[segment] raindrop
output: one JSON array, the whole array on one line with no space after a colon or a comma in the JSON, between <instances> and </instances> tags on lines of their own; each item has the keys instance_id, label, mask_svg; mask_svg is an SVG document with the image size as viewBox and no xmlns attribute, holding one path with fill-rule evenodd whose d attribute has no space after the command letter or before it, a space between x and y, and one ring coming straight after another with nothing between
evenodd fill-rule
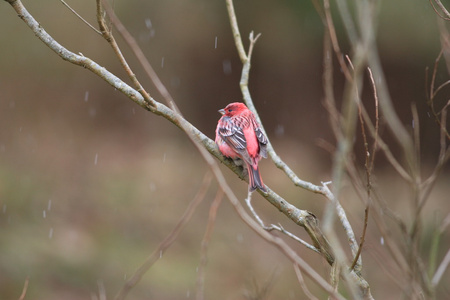
<instances>
[{"instance_id":1,"label":"raindrop","mask_svg":"<svg viewBox=\"0 0 450 300\"><path fill-rule=\"evenodd\" d=\"M190 290L188 290L186 294L186 297L189 298L190 298Z\"/></svg>"},{"instance_id":2,"label":"raindrop","mask_svg":"<svg viewBox=\"0 0 450 300\"><path fill-rule=\"evenodd\" d=\"M231 61L229 59L225 59L223 62L223 71L225 75L230 75L232 72L232 68Z\"/></svg>"},{"instance_id":3,"label":"raindrop","mask_svg":"<svg viewBox=\"0 0 450 300\"><path fill-rule=\"evenodd\" d=\"M412 123L412 127L413 129L415 125L414 120L413 118Z\"/></svg>"},{"instance_id":4,"label":"raindrop","mask_svg":"<svg viewBox=\"0 0 450 300\"><path fill-rule=\"evenodd\" d=\"M0 144L0 150L1 152L5 152L6 148L7 147L3 144Z\"/></svg>"},{"instance_id":5,"label":"raindrop","mask_svg":"<svg viewBox=\"0 0 450 300\"><path fill-rule=\"evenodd\" d=\"M22 132L23 127L21 127L23 126L19 127L19 132Z\"/></svg>"},{"instance_id":6,"label":"raindrop","mask_svg":"<svg viewBox=\"0 0 450 300\"><path fill-rule=\"evenodd\" d=\"M51 227L49 231L49 239L52 239L53 233L53 227Z\"/></svg>"},{"instance_id":7,"label":"raindrop","mask_svg":"<svg viewBox=\"0 0 450 300\"><path fill-rule=\"evenodd\" d=\"M89 91L87 91L85 92L84 101L87 102L88 101L89 95Z\"/></svg>"},{"instance_id":8,"label":"raindrop","mask_svg":"<svg viewBox=\"0 0 450 300\"><path fill-rule=\"evenodd\" d=\"M8 205L4 204L2 210L5 215L7 207L7 206Z\"/></svg>"},{"instance_id":9,"label":"raindrop","mask_svg":"<svg viewBox=\"0 0 450 300\"><path fill-rule=\"evenodd\" d=\"M215 41L214 48L217 49L218 39L217 35L215 38Z\"/></svg>"},{"instance_id":10,"label":"raindrop","mask_svg":"<svg viewBox=\"0 0 450 300\"><path fill-rule=\"evenodd\" d=\"M152 182L151 181L149 188L150 186L150 191L153 192L156 190L156 185Z\"/></svg>"},{"instance_id":11,"label":"raindrop","mask_svg":"<svg viewBox=\"0 0 450 300\"><path fill-rule=\"evenodd\" d=\"M51 209L52 201L53 200L49 199L47 209L49 212Z\"/></svg>"},{"instance_id":12,"label":"raindrop","mask_svg":"<svg viewBox=\"0 0 450 300\"><path fill-rule=\"evenodd\" d=\"M276 136L280 136L284 135L285 130L283 125L277 125L275 129L275 134Z\"/></svg>"},{"instance_id":13,"label":"raindrop","mask_svg":"<svg viewBox=\"0 0 450 300\"><path fill-rule=\"evenodd\" d=\"M47 211L43 210L43 217L45 220L46 216L46 212Z\"/></svg>"},{"instance_id":14,"label":"raindrop","mask_svg":"<svg viewBox=\"0 0 450 300\"><path fill-rule=\"evenodd\" d=\"M171 78L171 86L174 88L179 88L181 84L181 82L180 78L176 77L172 77L174 78Z\"/></svg>"},{"instance_id":15,"label":"raindrop","mask_svg":"<svg viewBox=\"0 0 450 300\"><path fill-rule=\"evenodd\" d=\"M162 57L161 62L161 68L164 68L164 63L165 57Z\"/></svg>"},{"instance_id":16,"label":"raindrop","mask_svg":"<svg viewBox=\"0 0 450 300\"><path fill-rule=\"evenodd\" d=\"M243 242L244 238L242 234L238 234L237 237L236 236L238 242Z\"/></svg>"},{"instance_id":17,"label":"raindrop","mask_svg":"<svg viewBox=\"0 0 450 300\"><path fill-rule=\"evenodd\" d=\"M132 114L135 115L136 113L135 108L132 108Z\"/></svg>"},{"instance_id":18,"label":"raindrop","mask_svg":"<svg viewBox=\"0 0 450 300\"><path fill-rule=\"evenodd\" d=\"M163 256L163 251L161 249L160 254L160 260Z\"/></svg>"},{"instance_id":19,"label":"raindrop","mask_svg":"<svg viewBox=\"0 0 450 300\"><path fill-rule=\"evenodd\" d=\"M96 109L92 107L92 108L89 109L89 114L91 117L95 117L96 115Z\"/></svg>"},{"instance_id":20,"label":"raindrop","mask_svg":"<svg viewBox=\"0 0 450 300\"><path fill-rule=\"evenodd\" d=\"M15 107L15 101L10 101L9 103L9 107L10 109L14 109Z\"/></svg>"},{"instance_id":21,"label":"raindrop","mask_svg":"<svg viewBox=\"0 0 450 300\"><path fill-rule=\"evenodd\" d=\"M380 239L380 244L383 245L384 245L384 239L382 236Z\"/></svg>"},{"instance_id":22,"label":"raindrop","mask_svg":"<svg viewBox=\"0 0 450 300\"><path fill-rule=\"evenodd\" d=\"M145 20L145 24L148 29L151 29L152 27L152 23L150 19L151 18L146 18Z\"/></svg>"},{"instance_id":23,"label":"raindrop","mask_svg":"<svg viewBox=\"0 0 450 300\"><path fill-rule=\"evenodd\" d=\"M97 165L98 159L98 153L95 154L94 165Z\"/></svg>"}]
</instances>

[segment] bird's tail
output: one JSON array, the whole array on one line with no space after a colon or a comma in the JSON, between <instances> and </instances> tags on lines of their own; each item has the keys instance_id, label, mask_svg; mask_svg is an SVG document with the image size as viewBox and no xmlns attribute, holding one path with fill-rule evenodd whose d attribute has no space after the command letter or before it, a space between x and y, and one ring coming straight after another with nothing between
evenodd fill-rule
<instances>
[{"instance_id":1,"label":"bird's tail","mask_svg":"<svg viewBox=\"0 0 450 300\"><path fill-rule=\"evenodd\" d=\"M268 191L267 190L262 180L259 170L258 166L257 165L255 169L253 166L247 164L247 167L249 175L249 191L252 192L258 188L261 190L266 193Z\"/></svg>"}]
</instances>

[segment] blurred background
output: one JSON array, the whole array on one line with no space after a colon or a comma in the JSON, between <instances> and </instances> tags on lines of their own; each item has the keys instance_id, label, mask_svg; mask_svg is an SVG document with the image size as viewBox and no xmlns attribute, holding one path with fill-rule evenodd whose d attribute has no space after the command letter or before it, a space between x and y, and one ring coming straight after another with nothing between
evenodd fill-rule
<instances>
[{"instance_id":1,"label":"blurred background","mask_svg":"<svg viewBox=\"0 0 450 300\"><path fill-rule=\"evenodd\" d=\"M35 37L7 3L0 3L0 128L0 299L19 299L26 277L29 281L26 299L92 299L103 285L108 299L113 298L124 283L173 228L197 192L208 169L187 137L169 122L144 110L88 71L63 61ZM237 17L246 46L250 30L262 34L255 47L250 78L250 91L266 130L279 154L301 178L316 184L330 179L332 154L319 145L335 142L323 104L322 75L323 25L311 1L248 1L234 1ZM231 102L242 100L239 85L241 66L233 41L224 1L197 0L185 1L161 1L114 0L115 11L136 39L187 119L212 139L221 108ZM403 122L412 128L411 103L417 104L420 120L423 170L426 177L436 162L439 151L439 131L426 105L425 69L432 66L441 48L435 13L427 0L397 0L381 2L378 30L379 50L393 101ZM305 297L289 261L245 226L227 202L222 201L209 249L204 292L207 299L245 299L272 281L268 299L301 299ZM174 244L134 288L127 299L194 299L201 241L206 227L209 207L218 188L214 181L192 220ZM129 82L107 43L58 1L23 1L30 12L49 34L71 51L85 55ZM384 259L380 249L380 235L373 224L369 224L369 235L363 252L364 274L376 299L398 299L399 288L378 265ZM260 164L264 182L297 207L312 211L320 220L325 202L323 198L293 187L284 174L267 159ZM395 212L407 220L411 192L380 154L376 161L374 184ZM430 236L449 211L450 178L448 166L438 181L424 212L424 225ZM252 203L266 222L280 223L308 241L305 231L295 226L256 193ZM344 204L358 237L362 227L364 206L351 192ZM163 100L145 76L126 45L116 36L135 73L154 98ZM327 278L329 267L321 257L299 245L292 244L300 255ZM95 1L67 1L79 14L96 27ZM223 167L224 173L239 197L246 197L247 185ZM449 278L438 290L438 299L450 298ZM442 238L438 262L447 251L450 239L447 231ZM363 168L363 148L359 135L356 139L355 153ZM437 83L448 81L448 74L442 64L437 75ZM336 69L336 96L341 95L343 78ZM307 284L316 295L324 297L319 288L307 279ZM365 103L372 103L371 90L366 88ZM431 241L425 237L423 248L425 258ZM445 100L450 94L449 89L442 91ZM349 50L343 37L342 51ZM344 33L338 25L338 34Z\"/></svg>"}]
</instances>

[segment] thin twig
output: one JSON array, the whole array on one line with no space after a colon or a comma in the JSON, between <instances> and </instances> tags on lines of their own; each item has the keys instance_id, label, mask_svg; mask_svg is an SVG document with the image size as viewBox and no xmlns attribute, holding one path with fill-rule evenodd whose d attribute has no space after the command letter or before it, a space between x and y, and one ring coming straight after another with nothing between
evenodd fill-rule
<instances>
[{"instance_id":1,"label":"thin twig","mask_svg":"<svg viewBox=\"0 0 450 300\"><path fill-rule=\"evenodd\" d=\"M298 281L306 296L311 300L320 300L314 296L309 290L303 278L300 268L295 264L294 263L294 268L297 278Z\"/></svg>"},{"instance_id":2,"label":"thin twig","mask_svg":"<svg viewBox=\"0 0 450 300\"><path fill-rule=\"evenodd\" d=\"M165 86L157 75L153 68L135 39L129 32L120 20L115 14L114 11L106 0L99 0L101 1L106 12L112 23L117 29L128 45L131 49L146 73L147 75L155 85L158 91L168 103L169 106L173 109L174 102L172 97Z\"/></svg>"},{"instance_id":3,"label":"thin twig","mask_svg":"<svg viewBox=\"0 0 450 300\"><path fill-rule=\"evenodd\" d=\"M333 21L330 10L330 5L329 0L324 0L325 23L327 26L329 37L331 41L334 51L334 52L342 70L343 71L346 78L349 82L353 80L353 78L349 69L345 63L343 54L341 52Z\"/></svg>"},{"instance_id":4,"label":"thin twig","mask_svg":"<svg viewBox=\"0 0 450 300\"><path fill-rule=\"evenodd\" d=\"M349 239L352 255L356 258L355 271L359 274L362 267L362 261L361 256L357 255L358 247L353 230L346 217L345 212L337 199L338 195L340 191L346 167L349 168L350 164L349 155L351 151L357 119L357 104L361 103L359 97L361 86L361 73L364 60L364 56L361 49L355 53L355 64L347 55L346 57L352 72L350 79L347 81L344 94L345 101L341 110L342 115L338 112L332 91L332 62L328 57L328 53L324 51L324 62L325 68L324 83L324 88L327 94L330 98L326 99L328 109L331 114L329 118L335 122L335 126L339 129L334 130L338 144L334 155L333 176L333 199L327 206L325 211L323 228L331 240L334 249L341 261L345 260L345 255L342 247L338 239L336 239L336 233L333 226L335 217L337 215L346 232ZM331 51L330 42L327 42L325 46L327 47L327 51ZM327 32L327 37L330 37L330 28ZM332 23L328 27L335 28ZM339 113L339 117L335 116Z\"/></svg>"},{"instance_id":5,"label":"thin twig","mask_svg":"<svg viewBox=\"0 0 450 300\"><path fill-rule=\"evenodd\" d=\"M253 193L249 192L247 197L245 200L247 206L255 219L260 225L264 230L269 231L276 230L281 232L296 241L308 248L318 253L321 253L319 249L301 239L295 235L288 231L284 229L281 225L277 225L271 224L270 226L266 226L254 209L251 203L251 198L252 194Z\"/></svg>"},{"instance_id":6,"label":"thin twig","mask_svg":"<svg viewBox=\"0 0 450 300\"><path fill-rule=\"evenodd\" d=\"M373 168L376 150L377 147L379 119L378 114L378 101L375 83L370 68L367 69L369 73L374 95L375 107L375 131L374 140L372 148L372 154L369 150L369 147L365 130L364 120L362 116L361 105L359 107L359 116L360 120L363 139L365 151L366 152L365 159L366 180L367 202L365 210L363 230L361 236L358 251L349 270L353 270L356 265L361 254L364 243L367 230L369 212L371 204L371 192L372 188L371 179L371 173Z\"/></svg>"},{"instance_id":7,"label":"thin twig","mask_svg":"<svg viewBox=\"0 0 450 300\"><path fill-rule=\"evenodd\" d=\"M378 148L379 130L379 107L378 94L376 88L375 81L371 70L369 66L368 70L372 88L373 90L374 101L375 107L375 127L373 139L374 139L372 149L371 162L370 160L369 170L372 170L374 165L376 150Z\"/></svg>"},{"instance_id":8,"label":"thin twig","mask_svg":"<svg viewBox=\"0 0 450 300\"><path fill-rule=\"evenodd\" d=\"M450 263L450 249L449 249L446 254L433 277L431 282L433 286L437 286L437 285L441 279L447 268Z\"/></svg>"},{"instance_id":9,"label":"thin twig","mask_svg":"<svg viewBox=\"0 0 450 300\"><path fill-rule=\"evenodd\" d=\"M158 246L154 251L124 284L115 298L116 300L120 300L124 299L130 291L141 279L144 275L153 265L157 261L162 258L164 253L176 240L178 236L190 220L197 207L203 200L210 185L212 177L209 172L204 175L202 184L197 193L188 206L175 227Z\"/></svg>"},{"instance_id":10,"label":"thin twig","mask_svg":"<svg viewBox=\"0 0 450 300\"><path fill-rule=\"evenodd\" d=\"M107 300L105 287L103 282L102 280L98 280L97 282L98 290L99 300Z\"/></svg>"},{"instance_id":11,"label":"thin twig","mask_svg":"<svg viewBox=\"0 0 450 300\"><path fill-rule=\"evenodd\" d=\"M139 47L136 47L137 44L133 37L131 36L123 25L117 17L107 1L103 0L96 0L97 6L97 19L101 30L102 36L106 39L113 49L121 64L124 69L133 83L136 89L144 98L147 102L153 106L155 106L155 102L147 91L143 87L137 78L135 74L131 69L115 39L107 25L104 18L103 7L111 21L122 35L122 36L127 42L133 50L138 49L136 56L141 57L141 56L145 57Z\"/></svg>"},{"instance_id":12,"label":"thin twig","mask_svg":"<svg viewBox=\"0 0 450 300\"><path fill-rule=\"evenodd\" d=\"M210 207L209 214L208 222L204 236L201 243L201 254L200 263L198 267L197 275L196 292L196 300L204 300L204 293L205 269L207 262L207 255L208 247L212 234L215 222L218 209L222 201L223 197L223 190L219 189Z\"/></svg>"},{"instance_id":13,"label":"thin twig","mask_svg":"<svg viewBox=\"0 0 450 300\"><path fill-rule=\"evenodd\" d=\"M27 275L27 278L26 278L22 292L19 298L19 300L24 300L28 289L29 282L29 278Z\"/></svg>"},{"instance_id":14,"label":"thin twig","mask_svg":"<svg viewBox=\"0 0 450 300\"><path fill-rule=\"evenodd\" d=\"M371 82L374 93L375 109L375 125L375 133L372 153L370 153L369 148L369 143L367 139L363 116L362 115L362 105L360 101L358 109L359 120L361 125L361 134L362 134L365 153L365 161L364 168L366 171L366 184L367 202L366 207L364 210L364 223L362 232L359 244L358 251L350 267L350 271L355 267L361 254L362 248L364 244L369 218L369 213L371 202L371 189L372 191L371 175L375 158L375 152L377 143L378 131L378 103L376 87L374 82L372 73L368 67Z\"/></svg>"},{"instance_id":15,"label":"thin twig","mask_svg":"<svg viewBox=\"0 0 450 300\"><path fill-rule=\"evenodd\" d=\"M446 16L442 16L435 7L433 3L433 0L429 0L430 3L433 9L439 17L443 19L444 20L450 20L450 14L443 4L442 4L440 0L434 0L444 14Z\"/></svg>"},{"instance_id":16,"label":"thin twig","mask_svg":"<svg viewBox=\"0 0 450 300\"><path fill-rule=\"evenodd\" d=\"M231 0L226 0L227 10L229 15L229 19L231 24L232 31L235 42L235 44L237 48L238 54L240 58L242 63L245 64L247 61L247 55L244 48L241 37L234 8L233 1Z\"/></svg>"},{"instance_id":17,"label":"thin twig","mask_svg":"<svg viewBox=\"0 0 450 300\"><path fill-rule=\"evenodd\" d=\"M427 98L427 103L431 110L436 122L439 126L441 128L441 132L444 132L450 141L450 134L446 127L446 123L442 123L439 117L439 113L440 114L449 106L447 105L439 111L441 112L436 112L435 103L435 98L439 91L440 91L445 87L450 84L450 80L445 82L440 85L435 89L435 83L438 66L438 64L443 54L443 50L441 50L439 54L435 60L433 69L432 73L431 82L429 87L427 85L427 89L429 88L429 93L427 94L428 100ZM428 79L428 71L426 74Z\"/></svg>"},{"instance_id":18,"label":"thin twig","mask_svg":"<svg viewBox=\"0 0 450 300\"><path fill-rule=\"evenodd\" d=\"M64 5L74 14L82 21L93 30L97 33L97 34L102 35L102 33L92 25L88 22L79 14L63 0L60 0L60 2Z\"/></svg>"}]
</instances>

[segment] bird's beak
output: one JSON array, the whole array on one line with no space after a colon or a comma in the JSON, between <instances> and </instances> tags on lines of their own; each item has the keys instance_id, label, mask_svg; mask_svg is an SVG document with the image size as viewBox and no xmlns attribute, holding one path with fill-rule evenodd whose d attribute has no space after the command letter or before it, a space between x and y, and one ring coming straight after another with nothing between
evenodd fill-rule
<instances>
[{"instance_id":1,"label":"bird's beak","mask_svg":"<svg viewBox=\"0 0 450 300\"><path fill-rule=\"evenodd\" d=\"M219 112L219 113L223 115L225 114L225 110L223 109L221 109L217 111Z\"/></svg>"}]
</instances>

